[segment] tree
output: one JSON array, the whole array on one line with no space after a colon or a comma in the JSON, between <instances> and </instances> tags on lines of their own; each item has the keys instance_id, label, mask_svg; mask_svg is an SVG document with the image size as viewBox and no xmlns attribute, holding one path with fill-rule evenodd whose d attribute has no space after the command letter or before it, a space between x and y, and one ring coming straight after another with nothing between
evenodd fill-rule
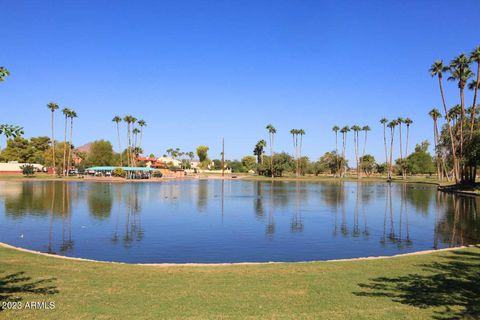
<instances>
[{"instance_id":1,"label":"tree","mask_svg":"<svg viewBox=\"0 0 480 320\"><path fill-rule=\"evenodd\" d=\"M21 171L22 169L22 174L28 177L33 176L35 173L35 169L33 165L29 164L25 164L25 165L20 166Z\"/></svg>"},{"instance_id":2,"label":"tree","mask_svg":"<svg viewBox=\"0 0 480 320\"><path fill-rule=\"evenodd\" d=\"M268 159L271 157L267 157L268 161L270 166L265 163L259 166L259 173L263 174L263 175L271 177L272 173L271 165L273 162L273 172L275 173L275 177L281 177L284 172L293 172L295 167L295 163L291 155L287 153L283 152L274 155L274 159Z\"/></svg>"},{"instance_id":3,"label":"tree","mask_svg":"<svg viewBox=\"0 0 480 320\"><path fill-rule=\"evenodd\" d=\"M298 178L299 170L299 165L298 161L299 157L298 150L298 136L300 132L300 130L296 129L291 129L290 132L290 134L292 134L293 145L294 149L294 159L296 162L296 169L295 173Z\"/></svg>"},{"instance_id":4,"label":"tree","mask_svg":"<svg viewBox=\"0 0 480 320\"><path fill-rule=\"evenodd\" d=\"M314 163L313 173L317 175L320 173L324 173L337 174L340 169L339 165L338 167L339 162L343 163L347 163L347 161L339 156L336 151L331 151L333 152L327 152L323 155L320 157L318 161Z\"/></svg>"},{"instance_id":5,"label":"tree","mask_svg":"<svg viewBox=\"0 0 480 320\"><path fill-rule=\"evenodd\" d=\"M360 159L360 166L362 169L362 159L365 157L366 149L367 142L368 132L372 130L371 129L368 125L366 125L362 127L362 131L364 132L364 144L362 156Z\"/></svg>"},{"instance_id":6,"label":"tree","mask_svg":"<svg viewBox=\"0 0 480 320\"><path fill-rule=\"evenodd\" d=\"M246 156L244 156L241 160L243 166L245 167L246 171L254 170L256 165L256 157L248 155Z\"/></svg>"},{"instance_id":7,"label":"tree","mask_svg":"<svg viewBox=\"0 0 480 320\"><path fill-rule=\"evenodd\" d=\"M388 179L391 179L392 177L392 173L393 153L393 148L394 138L395 128L397 124L397 120L393 120L389 122L387 126L390 130L390 139L391 137L390 144L390 155L389 164L388 175Z\"/></svg>"},{"instance_id":8,"label":"tree","mask_svg":"<svg viewBox=\"0 0 480 320\"><path fill-rule=\"evenodd\" d=\"M452 154L454 177L457 184L459 180L458 165L456 155L456 151L455 142L451 125L450 120L448 109L445 99L442 81L443 77L443 72L449 71L449 68L443 65L443 60L436 60L429 70L432 77L437 76L439 84L440 92L445 114L446 122L450 138L451 156Z\"/></svg>"},{"instance_id":9,"label":"tree","mask_svg":"<svg viewBox=\"0 0 480 320\"><path fill-rule=\"evenodd\" d=\"M470 122L471 120L470 129L470 140L472 139L474 131L474 127L476 116L476 105L478 90L480 83L480 46L477 46L470 55L470 61L477 64L477 74L476 81L471 82L472 86L468 88L472 90L474 90L473 105L472 103L471 117Z\"/></svg>"},{"instance_id":10,"label":"tree","mask_svg":"<svg viewBox=\"0 0 480 320\"><path fill-rule=\"evenodd\" d=\"M121 143L120 134L119 123L122 122L122 118L121 117L117 115L111 121L116 123L117 137L118 144L120 157L120 166L124 165L123 164L123 159Z\"/></svg>"},{"instance_id":11,"label":"tree","mask_svg":"<svg viewBox=\"0 0 480 320\"><path fill-rule=\"evenodd\" d=\"M303 141L303 137L305 134L305 133L304 129L299 129L298 132L299 137L300 135L300 140L298 156L297 161L297 171L301 170L300 169L300 161L302 158L302 151ZM300 174L300 172L297 173ZM303 176L303 173L302 174Z\"/></svg>"},{"instance_id":12,"label":"tree","mask_svg":"<svg viewBox=\"0 0 480 320\"><path fill-rule=\"evenodd\" d=\"M469 65L470 59L463 53L453 59L450 64L450 72L451 76L447 79L450 81L458 81L458 85L460 96L461 115L460 117L461 121L460 126L460 160L462 160L463 154L464 134L463 129L465 118L465 107L464 90L469 78L473 77L473 74ZM463 169L463 163L462 166Z\"/></svg>"},{"instance_id":13,"label":"tree","mask_svg":"<svg viewBox=\"0 0 480 320\"><path fill-rule=\"evenodd\" d=\"M20 136L18 136L13 139L9 139L7 142L7 147L3 150L2 154L2 158L6 161L17 161L21 163L32 163L33 157L35 153L35 149L31 146L28 140Z\"/></svg>"},{"instance_id":14,"label":"tree","mask_svg":"<svg viewBox=\"0 0 480 320\"><path fill-rule=\"evenodd\" d=\"M3 82L6 78L6 77L10 75L10 73L5 67L1 66L0 69L0 82Z\"/></svg>"},{"instance_id":15,"label":"tree","mask_svg":"<svg viewBox=\"0 0 480 320\"><path fill-rule=\"evenodd\" d=\"M436 157L437 175L439 180L443 180L441 179L442 173L442 171L438 149L439 140L438 125L438 119L442 116L440 112L439 112L437 108L433 108L429 113L430 116L433 120L434 129L433 127L434 135L434 145L436 152Z\"/></svg>"},{"instance_id":16,"label":"tree","mask_svg":"<svg viewBox=\"0 0 480 320\"><path fill-rule=\"evenodd\" d=\"M139 146L142 147L143 145L142 146L143 131L143 127L147 126L147 125L146 121L141 119L141 120L138 121L138 125L140 126L140 141Z\"/></svg>"},{"instance_id":17,"label":"tree","mask_svg":"<svg viewBox=\"0 0 480 320\"><path fill-rule=\"evenodd\" d=\"M274 157L274 138L277 131L275 127L271 124L267 124L266 128L269 134L270 150L270 158L271 168L270 166L271 177L274 178L275 174L273 161Z\"/></svg>"},{"instance_id":18,"label":"tree","mask_svg":"<svg viewBox=\"0 0 480 320\"><path fill-rule=\"evenodd\" d=\"M344 126L340 131L342 134L342 147L343 145L342 152L342 159L346 159L346 145L347 141L346 140L347 134L350 130L349 126ZM346 171L347 166L346 162L342 162L340 168L341 168L340 173L342 177L343 177Z\"/></svg>"},{"instance_id":19,"label":"tree","mask_svg":"<svg viewBox=\"0 0 480 320\"><path fill-rule=\"evenodd\" d=\"M376 169L378 167L375 160L374 156L367 154L365 155L364 155L360 158L360 162L361 170L368 176L370 176Z\"/></svg>"},{"instance_id":20,"label":"tree","mask_svg":"<svg viewBox=\"0 0 480 320\"><path fill-rule=\"evenodd\" d=\"M51 127L52 135L51 139L52 145L52 156L53 164L52 162L53 170L53 174L55 174L56 165L55 160L55 148L54 129L54 112L60 107L55 102L51 102L47 104L47 108L51 111Z\"/></svg>"},{"instance_id":21,"label":"tree","mask_svg":"<svg viewBox=\"0 0 480 320\"><path fill-rule=\"evenodd\" d=\"M388 161L388 156L387 139L386 131L388 120L387 118L383 117L380 121L380 122L383 126L384 145L385 155L385 162L387 165Z\"/></svg>"},{"instance_id":22,"label":"tree","mask_svg":"<svg viewBox=\"0 0 480 320\"><path fill-rule=\"evenodd\" d=\"M264 149L266 146L266 141L262 139L258 141L254 148L253 153L256 157L257 155L257 162L260 164L264 163L263 162Z\"/></svg>"},{"instance_id":23,"label":"tree","mask_svg":"<svg viewBox=\"0 0 480 320\"><path fill-rule=\"evenodd\" d=\"M99 140L92 142L89 153L87 157L86 162L88 166L110 166L114 165L114 154L112 145L109 141L103 140Z\"/></svg>"},{"instance_id":24,"label":"tree","mask_svg":"<svg viewBox=\"0 0 480 320\"><path fill-rule=\"evenodd\" d=\"M62 113L63 113L65 120L64 131L64 135L63 154L63 162L62 171L63 175L66 175L66 159L67 135L67 121L71 111L69 108L66 107L62 109Z\"/></svg>"},{"instance_id":25,"label":"tree","mask_svg":"<svg viewBox=\"0 0 480 320\"><path fill-rule=\"evenodd\" d=\"M208 155L209 147L201 145L203 146L197 146L196 152L200 162L204 162L208 160Z\"/></svg>"},{"instance_id":26,"label":"tree","mask_svg":"<svg viewBox=\"0 0 480 320\"><path fill-rule=\"evenodd\" d=\"M476 176L477 170L477 166L480 162L480 129L477 129L472 136L472 137L466 145L465 152L465 156L468 164L472 168L470 172L469 181L475 183Z\"/></svg>"},{"instance_id":27,"label":"tree","mask_svg":"<svg viewBox=\"0 0 480 320\"><path fill-rule=\"evenodd\" d=\"M340 130L339 126L335 125L332 128L332 130L335 134L335 153L337 156L338 157L338 131ZM337 161L336 162L338 166L338 158Z\"/></svg>"},{"instance_id":28,"label":"tree","mask_svg":"<svg viewBox=\"0 0 480 320\"><path fill-rule=\"evenodd\" d=\"M73 129L73 119L78 117L77 113L73 110L70 110L69 116L70 120L70 133L69 146L67 158L67 176L70 169L73 147L72 141Z\"/></svg>"},{"instance_id":29,"label":"tree","mask_svg":"<svg viewBox=\"0 0 480 320\"><path fill-rule=\"evenodd\" d=\"M350 129L354 132L354 148L356 160L357 179L361 178L360 177L360 173L359 156L359 144L358 146L359 140L359 131L361 131L361 127L357 125L353 125Z\"/></svg>"},{"instance_id":30,"label":"tree","mask_svg":"<svg viewBox=\"0 0 480 320\"><path fill-rule=\"evenodd\" d=\"M408 170L411 174L431 174L435 171L433 160L430 154L428 152L429 144L430 143L426 140L416 145L414 153L407 157L406 162Z\"/></svg>"}]
</instances>

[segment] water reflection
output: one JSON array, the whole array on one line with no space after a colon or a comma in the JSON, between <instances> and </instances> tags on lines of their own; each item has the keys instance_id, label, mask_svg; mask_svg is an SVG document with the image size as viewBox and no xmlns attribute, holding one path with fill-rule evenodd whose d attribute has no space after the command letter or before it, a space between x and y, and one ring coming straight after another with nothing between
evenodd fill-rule
<instances>
[{"instance_id":1,"label":"water reflection","mask_svg":"<svg viewBox=\"0 0 480 320\"><path fill-rule=\"evenodd\" d=\"M128 183L130 184L51 182L0 182L0 203L4 210L0 217L0 241L52 253L101 259L108 254L111 260L130 261L127 252L136 253L130 258L138 262L151 257L156 261L179 261L177 256L185 256L185 261L241 261L247 257L250 261L279 260L293 261L390 254L476 243L480 240L480 223L477 217L480 199L436 192L436 188L420 185L349 182L313 183L271 181L216 181L201 180L156 184Z\"/></svg>"}]
</instances>

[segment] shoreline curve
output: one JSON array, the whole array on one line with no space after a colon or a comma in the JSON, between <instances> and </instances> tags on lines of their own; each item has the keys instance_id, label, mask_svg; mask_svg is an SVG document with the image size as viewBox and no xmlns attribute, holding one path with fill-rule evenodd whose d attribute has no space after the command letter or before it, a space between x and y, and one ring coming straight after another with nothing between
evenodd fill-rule
<instances>
[{"instance_id":1,"label":"shoreline curve","mask_svg":"<svg viewBox=\"0 0 480 320\"><path fill-rule=\"evenodd\" d=\"M0 247L36 255L59 259L83 262L91 262L103 264L126 265L149 267L209 267L234 266L257 265L286 264L295 264L316 263L343 262L369 260L378 260L410 256L423 255L439 252L448 252L477 246L479 245L471 245L448 248L424 250L407 253L398 254L390 256L372 256L352 258L321 260L286 262L279 261L279 262L274 261L264 262L249 262L215 263L132 263L96 260L84 258L72 257L46 253L14 246L0 241Z\"/></svg>"}]
</instances>

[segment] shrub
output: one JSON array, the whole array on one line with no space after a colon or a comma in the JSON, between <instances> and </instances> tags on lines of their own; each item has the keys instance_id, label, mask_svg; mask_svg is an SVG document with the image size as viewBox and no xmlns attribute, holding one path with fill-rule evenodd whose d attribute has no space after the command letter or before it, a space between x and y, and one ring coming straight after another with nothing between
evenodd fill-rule
<instances>
[{"instance_id":1,"label":"shrub","mask_svg":"<svg viewBox=\"0 0 480 320\"><path fill-rule=\"evenodd\" d=\"M161 178L163 175L161 171L154 171L153 173L153 177L157 178Z\"/></svg>"},{"instance_id":2,"label":"shrub","mask_svg":"<svg viewBox=\"0 0 480 320\"><path fill-rule=\"evenodd\" d=\"M112 174L115 177L126 177L126 171L124 169L120 168L115 168Z\"/></svg>"},{"instance_id":3,"label":"shrub","mask_svg":"<svg viewBox=\"0 0 480 320\"><path fill-rule=\"evenodd\" d=\"M35 174L35 170L34 166L30 164L25 164L27 165L23 165L20 167L22 171L22 174L28 177L33 176Z\"/></svg>"}]
</instances>

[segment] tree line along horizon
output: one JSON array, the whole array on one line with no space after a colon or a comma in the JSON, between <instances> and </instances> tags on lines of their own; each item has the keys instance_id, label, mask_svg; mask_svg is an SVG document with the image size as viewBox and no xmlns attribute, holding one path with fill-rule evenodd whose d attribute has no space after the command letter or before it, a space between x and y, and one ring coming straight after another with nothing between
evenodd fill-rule
<instances>
[{"instance_id":1,"label":"tree line along horizon","mask_svg":"<svg viewBox=\"0 0 480 320\"><path fill-rule=\"evenodd\" d=\"M406 179L409 174L436 174L439 180L455 181L457 183L474 183L480 156L480 128L478 116L477 98L480 81L480 45L468 55L462 53L456 57L446 66L442 60L435 61L429 69L430 76L437 78L443 109L443 114L435 107L428 114L433 121L434 156L428 153L428 139L416 145L412 154L408 150L410 127L413 123L412 119L399 117L392 120L383 118L379 121L383 128L385 163L377 162L374 157L366 152L368 133L371 129L368 125L361 127L357 125L340 127L336 125L332 128L335 138L335 150L327 152L316 161L312 161L302 154L303 136L307 133L302 129L290 129L293 146L292 154L283 151L276 154L274 147L277 130L271 123L266 126L269 143L262 139L254 146L253 155L248 155L239 160L227 160L224 164L234 172L242 172L255 171L259 174L274 177L290 173L297 176L309 174L331 174L340 178L345 176L349 167L346 155L348 133L353 132L353 140L356 174L358 178L376 173L385 175L390 180L394 174ZM65 175L72 166L73 155L82 160L84 166L99 165L142 166L146 164L137 159L143 152L142 146L143 128L148 124L143 120L137 120L132 114L124 117L116 116L111 120L116 124L118 152L114 152L110 141L99 140L92 142L89 154L74 148L72 143L73 119L77 117L77 113L66 106L62 111L65 121L63 142L55 142L54 113L60 107L52 101L47 106L51 113L52 134L51 139L46 136L23 139L23 127L6 124L0 125L0 134L7 138L7 146L0 154L0 161L36 162L54 167ZM447 104L443 86L443 75L449 73L447 80L455 82L459 90L459 103L449 108ZM220 159L209 160L208 155L209 147L201 145L197 148L196 153L200 162L200 168L222 170ZM193 151L183 152L178 148L168 148L167 153L172 158L181 161L181 168L188 169L195 155ZM120 131L120 122L126 123L126 148L122 150L122 141ZM473 101L470 107L465 106L465 88L473 91ZM0 67L0 82L10 75L9 71L4 67ZM398 141L399 158L393 160L393 151L396 147ZM405 145L402 136L402 124L406 130ZM476 65L476 76L471 67L472 63ZM339 132L341 136L341 153L339 149ZM363 132L363 148L359 143ZM439 119L445 120L439 129ZM264 151L269 146L269 155ZM395 140L398 128L398 140ZM67 130L70 136L67 142Z\"/></svg>"}]
</instances>

